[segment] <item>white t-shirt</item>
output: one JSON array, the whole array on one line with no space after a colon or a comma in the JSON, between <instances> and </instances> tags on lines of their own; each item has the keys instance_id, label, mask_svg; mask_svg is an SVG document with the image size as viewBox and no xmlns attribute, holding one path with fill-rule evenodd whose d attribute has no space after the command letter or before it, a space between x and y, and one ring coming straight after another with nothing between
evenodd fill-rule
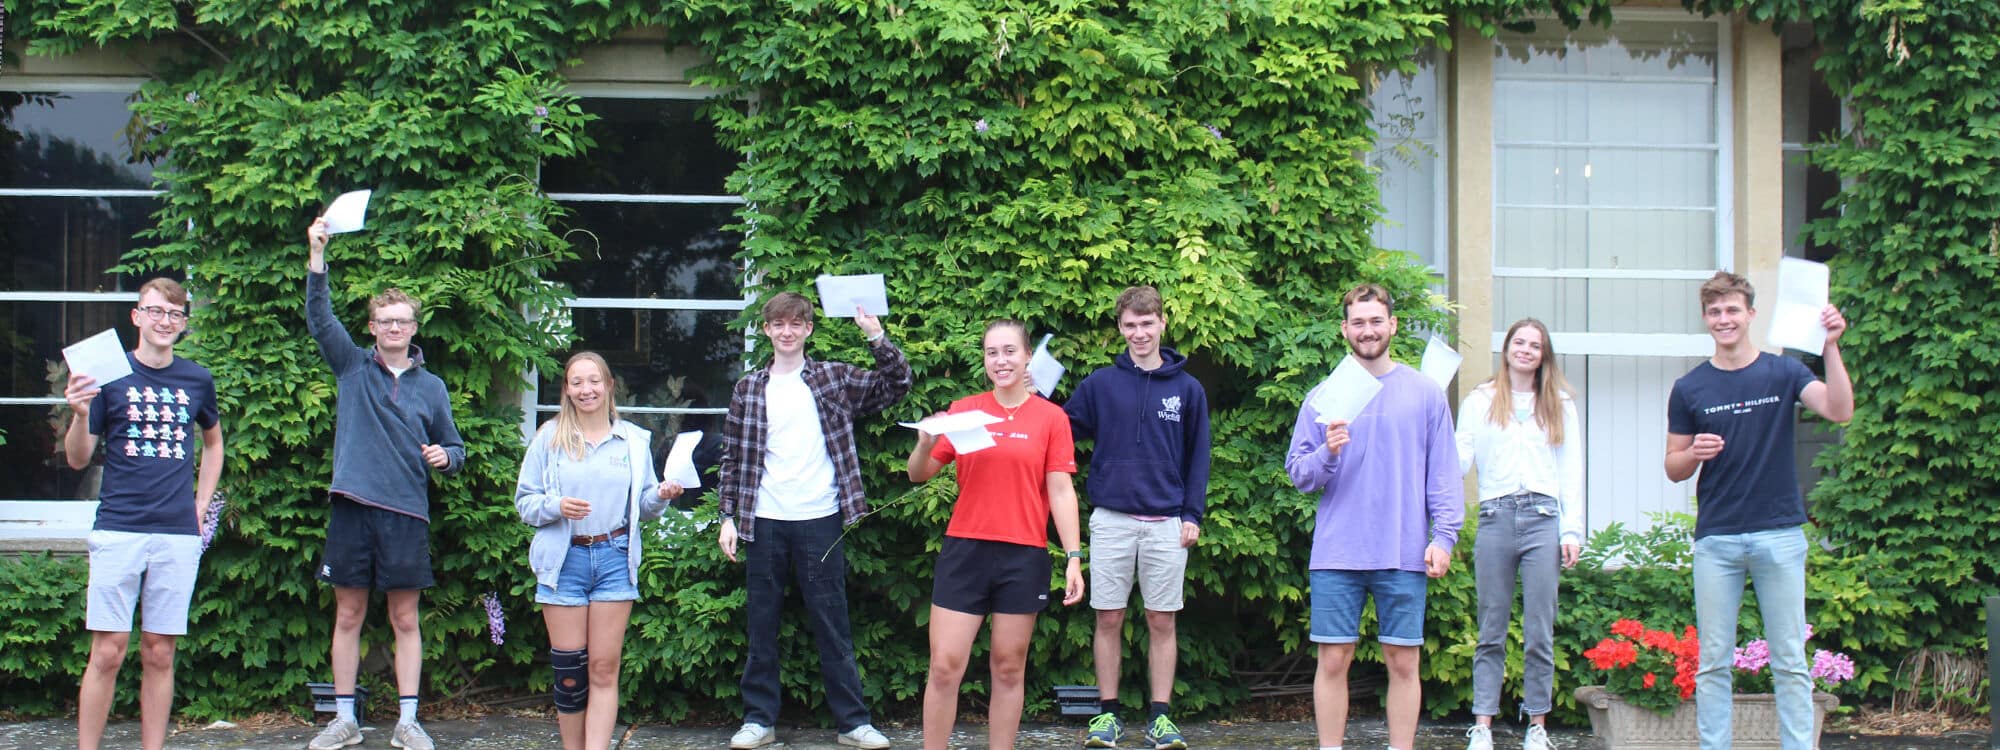
<instances>
[{"instance_id":1,"label":"white t-shirt","mask_svg":"<svg viewBox=\"0 0 2000 750\"><path fill-rule=\"evenodd\" d=\"M838 513L836 473L827 451L816 402L800 370L785 374L772 374L766 388L767 439L764 457L765 465L759 488L755 515L759 518L787 521L813 520Z\"/></svg>"}]
</instances>

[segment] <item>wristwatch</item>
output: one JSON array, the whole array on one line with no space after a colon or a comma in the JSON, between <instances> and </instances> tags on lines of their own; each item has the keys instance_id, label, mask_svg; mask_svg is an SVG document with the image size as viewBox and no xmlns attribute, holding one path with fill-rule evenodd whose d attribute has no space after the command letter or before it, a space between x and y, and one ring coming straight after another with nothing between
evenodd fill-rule
<instances>
[{"instance_id":1,"label":"wristwatch","mask_svg":"<svg viewBox=\"0 0 2000 750\"><path fill-rule=\"evenodd\" d=\"M1066 550L1066 556L1071 559L1086 559L1086 553L1081 550Z\"/></svg>"}]
</instances>

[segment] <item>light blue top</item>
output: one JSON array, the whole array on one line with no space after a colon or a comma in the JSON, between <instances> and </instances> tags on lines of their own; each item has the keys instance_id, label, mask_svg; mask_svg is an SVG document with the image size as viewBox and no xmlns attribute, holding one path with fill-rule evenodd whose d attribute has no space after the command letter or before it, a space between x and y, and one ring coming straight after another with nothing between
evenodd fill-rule
<instances>
[{"instance_id":1,"label":"light blue top","mask_svg":"<svg viewBox=\"0 0 2000 750\"><path fill-rule=\"evenodd\" d=\"M1464 517L1462 482L1451 415L1444 392L1433 380L1400 363L1379 379L1383 387L1348 427L1350 440L1336 458L1325 449L1325 425L1319 424L1310 393L1297 419L1286 461L1287 472L1298 490L1321 492L1310 560L1310 570L1424 570L1424 548L1431 543L1451 551Z\"/></svg>"},{"instance_id":2,"label":"light blue top","mask_svg":"<svg viewBox=\"0 0 2000 750\"><path fill-rule=\"evenodd\" d=\"M660 517L667 503L658 497L658 484L651 457L649 431L621 419L613 428L612 435L577 461L551 444L555 422L546 423L529 442L518 481L515 505L522 520L537 529L530 548L530 563L539 583L554 588L570 546L570 537L581 534L600 534L616 528L631 519L645 520ZM593 506L591 516L574 522L562 517L560 499L566 496L589 500ZM628 570L636 586L643 536L635 527L629 532ZM611 524L592 532L593 522Z\"/></svg>"}]
</instances>

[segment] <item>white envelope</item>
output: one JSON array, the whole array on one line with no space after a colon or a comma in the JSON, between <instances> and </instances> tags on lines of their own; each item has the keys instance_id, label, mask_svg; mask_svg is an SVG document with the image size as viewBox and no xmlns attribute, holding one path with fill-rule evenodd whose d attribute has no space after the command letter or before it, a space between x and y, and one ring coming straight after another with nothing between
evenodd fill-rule
<instances>
[{"instance_id":1,"label":"white envelope","mask_svg":"<svg viewBox=\"0 0 2000 750\"><path fill-rule=\"evenodd\" d=\"M1048 346L1053 334L1046 334L1037 347L1028 365L1028 370L1034 386L1045 398L1051 398L1066 370L1065 366L1048 353Z\"/></svg>"},{"instance_id":2,"label":"white envelope","mask_svg":"<svg viewBox=\"0 0 2000 750\"><path fill-rule=\"evenodd\" d=\"M130 363L114 329L108 329L64 348L62 353L72 375L86 375L94 379L98 388L133 373Z\"/></svg>"},{"instance_id":3,"label":"white envelope","mask_svg":"<svg viewBox=\"0 0 2000 750\"><path fill-rule=\"evenodd\" d=\"M1829 299L1829 269L1824 264L1796 258L1780 258L1777 300L1773 308L1766 339L1770 344L1814 354L1823 353L1828 330L1820 323L1820 316Z\"/></svg>"},{"instance_id":4,"label":"white envelope","mask_svg":"<svg viewBox=\"0 0 2000 750\"><path fill-rule=\"evenodd\" d=\"M1427 340L1426 348L1421 361L1420 371L1439 385L1441 389L1448 389L1451 381L1462 363L1463 356L1440 338L1434 335Z\"/></svg>"},{"instance_id":5,"label":"white envelope","mask_svg":"<svg viewBox=\"0 0 2000 750\"><path fill-rule=\"evenodd\" d=\"M901 422L902 426L920 430L933 435L941 435L951 440L954 449L961 455L976 452L995 445L986 426L1004 419L979 410L973 410L929 418L918 422Z\"/></svg>"},{"instance_id":6,"label":"white envelope","mask_svg":"<svg viewBox=\"0 0 2000 750\"><path fill-rule=\"evenodd\" d=\"M833 318L854 318L857 305L870 315L883 316L890 313L883 274L862 274L838 276L820 275L816 280L821 306L826 316Z\"/></svg>"},{"instance_id":7,"label":"white envelope","mask_svg":"<svg viewBox=\"0 0 2000 750\"><path fill-rule=\"evenodd\" d=\"M701 487L699 472L693 461L693 453L703 436L703 431L686 431L677 435L662 468L661 482L677 482L685 489L693 489Z\"/></svg>"},{"instance_id":8,"label":"white envelope","mask_svg":"<svg viewBox=\"0 0 2000 750\"><path fill-rule=\"evenodd\" d=\"M328 207L324 215L329 235L359 231L364 228L368 204L372 195L372 190L360 190L345 193L337 197Z\"/></svg>"},{"instance_id":9,"label":"white envelope","mask_svg":"<svg viewBox=\"0 0 2000 750\"><path fill-rule=\"evenodd\" d=\"M1381 383L1351 356L1346 356L1332 374L1314 390L1311 403L1317 414L1316 421L1321 424L1328 424L1337 419L1352 422L1383 387Z\"/></svg>"}]
</instances>

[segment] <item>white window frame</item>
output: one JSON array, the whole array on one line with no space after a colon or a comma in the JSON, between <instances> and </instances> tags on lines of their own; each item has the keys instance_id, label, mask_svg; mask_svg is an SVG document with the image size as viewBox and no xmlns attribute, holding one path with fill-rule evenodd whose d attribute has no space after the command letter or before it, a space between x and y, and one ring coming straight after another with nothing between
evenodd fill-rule
<instances>
[{"instance_id":1,"label":"white window frame","mask_svg":"<svg viewBox=\"0 0 2000 750\"><path fill-rule=\"evenodd\" d=\"M1432 46L1422 54L1431 63L1434 89L1426 94L1436 102L1436 134L1431 138L1410 138L1433 152L1431 224L1433 245L1430 249L1432 257L1426 260L1426 267L1438 281L1435 285L1440 292L1448 288L1451 277L1449 212L1451 160L1449 149L1451 117L1450 108L1449 52ZM1370 126L1378 135L1367 156L1371 158L1379 153L1381 127L1383 122L1370 106ZM1371 242L1375 241L1381 222L1370 228ZM1409 253L1409 248L1385 248ZM1386 213L1386 203L1379 194L1377 200L1383 202Z\"/></svg>"}]
</instances>

